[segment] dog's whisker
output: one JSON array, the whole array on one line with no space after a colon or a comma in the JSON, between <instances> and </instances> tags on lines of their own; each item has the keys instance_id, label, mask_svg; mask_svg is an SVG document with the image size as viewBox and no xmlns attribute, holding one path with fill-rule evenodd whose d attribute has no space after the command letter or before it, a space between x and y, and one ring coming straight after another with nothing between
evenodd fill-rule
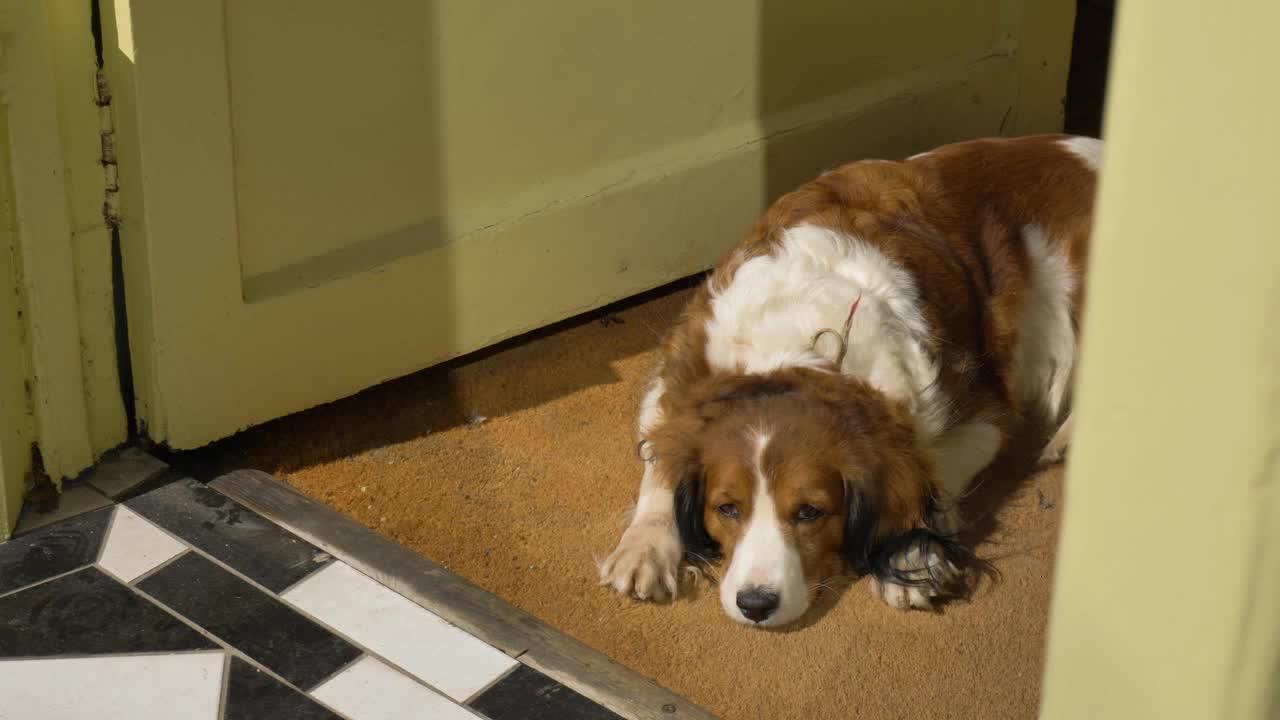
<instances>
[{"instance_id":1,"label":"dog's whisker","mask_svg":"<svg viewBox=\"0 0 1280 720\"><path fill-rule=\"evenodd\" d=\"M833 592L837 592L842 588L849 584L850 578L843 575L836 575L818 581L809 586L809 591L814 592L821 590L827 590Z\"/></svg>"},{"instance_id":2,"label":"dog's whisker","mask_svg":"<svg viewBox=\"0 0 1280 720\"><path fill-rule=\"evenodd\" d=\"M717 584L721 582L721 576L715 569L713 564L709 559L704 556L692 551L687 551L687 555L700 562L701 566L689 565L689 569L699 575L711 577Z\"/></svg>"}]
</instances>

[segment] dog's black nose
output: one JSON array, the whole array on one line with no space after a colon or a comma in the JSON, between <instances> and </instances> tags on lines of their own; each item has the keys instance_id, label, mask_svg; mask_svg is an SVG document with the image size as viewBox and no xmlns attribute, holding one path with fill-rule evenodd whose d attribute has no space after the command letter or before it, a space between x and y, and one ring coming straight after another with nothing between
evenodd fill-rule
<instances>
[{"instance_id":1,"label":"dog's black nose","mask_svg":"<svg viewBox=\"0 0 1280 720\"><path fill-rule=\"evenodd\" d=\"M780 599L778 593L766 588L754 588L741 591L736 595L736 603L743 615L748 619L757 623L764 621L778 608Z\"/></svg>"}]
</instances>

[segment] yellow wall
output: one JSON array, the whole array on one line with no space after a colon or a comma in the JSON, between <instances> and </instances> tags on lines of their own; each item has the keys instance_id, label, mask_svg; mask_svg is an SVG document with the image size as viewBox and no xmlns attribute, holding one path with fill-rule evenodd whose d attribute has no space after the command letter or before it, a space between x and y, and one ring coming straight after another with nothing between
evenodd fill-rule
<instances>
[{"instance_id":1,"label":"yellow wall","mask_svg":"<svg viewBox=\"0 0 1280 720\"><path fill-rule=\"evenodd\" d=\"M1161 718L1253 720L1280 716L1280 231L1276 231L1280 192L1280 136L1277 132L1280 6L1271 0L1208 4L1188 0L1125 0L1121 4L1106 126L1107 146L1089 291L1074 448L1068 473L1066 506L1054 595L1043 708L1047 720Z\"/></svg>"}]
</instances>

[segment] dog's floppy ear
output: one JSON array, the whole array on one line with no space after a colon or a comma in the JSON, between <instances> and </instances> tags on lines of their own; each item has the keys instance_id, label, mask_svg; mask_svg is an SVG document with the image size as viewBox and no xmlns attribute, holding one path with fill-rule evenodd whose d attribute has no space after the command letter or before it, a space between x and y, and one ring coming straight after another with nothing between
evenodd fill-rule
<instances>
[{"instance_id":1,"label":"dog's floppy ear","mask_svg":"<svg viewBox=\"0 0 1280 720\"><path fill-rule=\"evenodd\" d=\"M954 538L938 532L923 524L908 528L882 528L879 513L865 492L851 487L848 493L849 497L842 549L842 554L852 570L861 575L871 574L880 581L925 589L928 597L941 598L964 596L970 589L971 569L983 574L992 574L995 570ZM933 558L935 562L903 564L893 560L904 557Z\"/></svg>"},{"instance_id":2,"label":"dog's floppy ear","mask_svg":"<svg viewBox=\"0 0 1280 720\"><path fill-rule=\"evenodd\" d=\"M707 421L697 404L677 408L653 429L645 444L647 451L646 462L653 463L655 474L674 485L673 510L678 532L686 555L694 561L713 562L719 558L720 547L707 531L704 519L705 489L705 476L702 458L702 440Z\"/></svg>"},{"instance_id":3,"label":"dog's floppy ear","mask_svg":"<svg viewBox=\"0 0 1280 720\"><path fill-rule=\"evenodd\" d=\"M908 528L882 527L880 514L868 495L855 487L850 486L842 553L850 568L860 575L871 574L881 582L921 588L932 598L943 599L969 596L974 587L974 581L980 577L999 579L998 571L953 536L937 531L924 522ZM929 496L921 510L921 518L930 517L932 500ZM902 558L914 559L904 564Z\"/></svg>"},{"instance_id":4,"label":"dog's floppy ear","mask_svg":"<svg viewBox=\"0 0 1280 720\"><path fill-rule=\"evenodd\" d=\"M692 468L681 479L676 488L674 500L676 523L686 554L693 559L712 563L720 558L720 546L707 531L704 518L705 506L705 479L700 468Z\"/></svg>"},{"instance_id":5,"label":"dog's floppy ear","mask_svg":"<svg viewBox=\"0 0 1280 720\"><path fill-rule=\"evenodd\" d=\"M860 575L872 573L873 559L873 547L875 543L879 520L876 512L864 493L846 482L846 498L847 508L841 553L851 569Z\"/></svg>"},{"instance_id":6,"label":"dog's floppy ear","mask_svg":"<svg viewBox=\"0 0 1280 720\"><path fill-rule=\"evenodd\" d=\"M904 433L884 433L875 445L877 458L871 475L845 476L847 510L842 553L851 568L861 574L871 574L881 582L922 588L929 597L941 599L964 596L972 590L972 582L979 574L995 578L995 570L954 537L931 528L928 520L934 516L935 502L931 477L933 469L928 460L915 449L914 438Z\"/></svg>"},{"instance_id":7,"label":"dog's floppy ear","mask_svg":"<svg viewBox=\"0 0 1280 720\"><path fill-rule=\"evenodd\" d=\"M973 551L953 538L926 527L919 527L887 537L873 547L869 554L869 572L881 582L925 589L926 596L941 600L966 597L971 594L979 577L998 578L998 571L989 563L976 556ZM901 561L895 563L895 558L920 558L900 567Z\"/></svg>"},{"instance_id":8,"label":"dog's floppy ear","mask_svg":"<svg viewBox=\"0 0 1280 720\"><path fill-rule=\"evenodd\" d=\"M888 540L923 525L931 502L932 466L917 449L913 429L900 419L886 415L868 426L875 428L875 434L860 443L861 451L851 455L843 469L847 511L842 551L851 568L860 573L876 573L891 553Z\"/></svg>"}]
</instances>

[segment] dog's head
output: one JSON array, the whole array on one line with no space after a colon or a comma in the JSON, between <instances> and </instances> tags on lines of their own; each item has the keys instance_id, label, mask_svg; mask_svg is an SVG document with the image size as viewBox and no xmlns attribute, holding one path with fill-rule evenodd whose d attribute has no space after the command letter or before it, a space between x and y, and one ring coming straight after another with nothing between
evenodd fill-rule
<instances>
[{"instance_id":1,"label":"dog's head","mask_svg":"<svg viewBox=\"0 0 1280 720\"><path fill-rule=\"evenodd\" d=\"M772 628L794 622L807 611L816 588L848 568L889 580L895 573L888 560L894 552L915 543L962 553L955 543L930 531L927 524L933 500L932 467L919 448L907 414L889 399L865 383L818 370L793 369L760 376L726 375L711 379L690 392L650 437L652 459L668 477L679 478L675 496L676 516L685 549L692 561L721 564L720 598L725 613L738 622ZM929 583L929 579L912 578L911 583Z\"/></svg>"}]
</instances>

